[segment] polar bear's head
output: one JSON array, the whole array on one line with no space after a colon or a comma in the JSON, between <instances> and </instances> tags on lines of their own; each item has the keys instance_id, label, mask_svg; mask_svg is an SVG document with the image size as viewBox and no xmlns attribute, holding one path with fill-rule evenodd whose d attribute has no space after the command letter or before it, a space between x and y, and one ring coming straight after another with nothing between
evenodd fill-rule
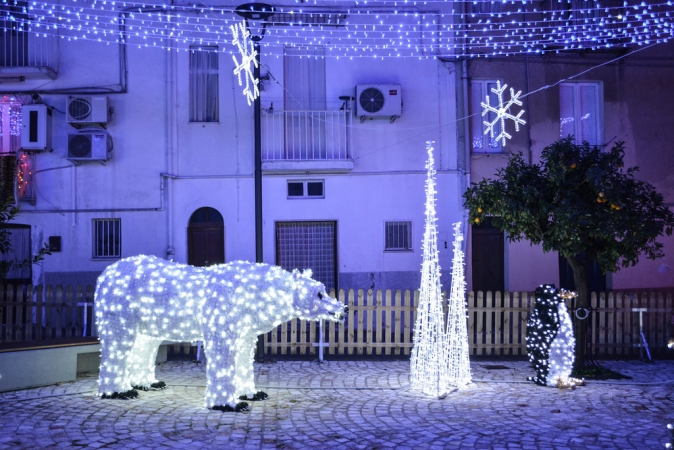
<instances>
[{"instance_id":1,"label":"polar bear's head","mask_svg":"<svg viewBox=\"0 0 674 450\"><path fill-rule=\"evenodd\" d=\"M323 319L335 321L343 320L346 309L344 304L338 300L331 298L327 293L324 284L311 278L313 272L309 269L302 272L295 270L292 272L294 288L293 299L293 307L297 316L302 319L309 320L318 320Z\"/></svg>"}]
</instances>

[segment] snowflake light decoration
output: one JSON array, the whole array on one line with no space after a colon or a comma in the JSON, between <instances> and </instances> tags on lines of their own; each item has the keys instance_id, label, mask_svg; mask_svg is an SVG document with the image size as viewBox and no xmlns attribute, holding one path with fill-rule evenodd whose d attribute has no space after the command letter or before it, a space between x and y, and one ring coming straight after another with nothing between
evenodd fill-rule
<instances>
[{"instance_id":1,"label":"snowflake light decoration","mask_svg":"<svg viewBox=\"0 0 674 450\"><path fill-rule=\"evenodd\" d=\"M245 20L235 25L230 26L233 39L231 44L236 45L241 56L240 64L235 55L232 56L235 65L234 72L238 78L239 85L242 86L242 73L245 80L245 87L243 91L247 98L249 107L252 101L259 97L259 80L255 78L251 66L251 62L254 68L258 66L257 55L253 41L249 39L250 33L246 26L246 21Z\"/></svg>"},{"instance_id":2,"label":"snowflake light decoration","mask_svg":"<svg viewBox=\"0 0 674 450\"><path fill-rule=\"evenodd\" d=\"M497 81L497 87L490 90L498 96L498 108L490 105L489 95L486 96L486 103L482 102L480 107L484 108L482 112L483 117L490 112L494 112L496 116L493 121L482 121L486 128L484 134L489 133L491 138L494 139L494 127L500 122L500 132L495 139L496 141L501 140L504 147L506 144L506 139L512 139L511 135L505 131L505 120L509 119L514 121L516 131L519 131L519 125L527 122L520 118L524 113L523 109L515 116L509 113L509 110L513 104L518 106L522 106L522 102L518 99L521 94L521 90L514 94L513 88L510 88L510 100L504 104L503 99L503 93L507 87L505 83L501 88L500 81Z\"/></svg>"}]
</instances>

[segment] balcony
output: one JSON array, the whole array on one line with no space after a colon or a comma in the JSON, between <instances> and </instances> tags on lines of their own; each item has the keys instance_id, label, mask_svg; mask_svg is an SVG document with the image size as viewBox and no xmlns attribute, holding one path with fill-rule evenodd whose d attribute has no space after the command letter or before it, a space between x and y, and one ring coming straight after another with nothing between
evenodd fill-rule
<instances>
[{"instance_id":1,"label":"balcony","mask_svg":"<svg viewBox=\"0 0 674 450\"><path fill-rule=\"evenodd\" d=\"M9 83L20 82L30 79L56 79L58 72L58 67L60 55L59 51L58 36L41 33L47 29L49 25L44 22L29 24L13 23L9 21L0 21L0 26L5 26L5 31L0 34L0 83Z\"/></svg>"},{"instance_id":2,"label":"balcony","mask_svg":"<svg viewBox=\"0 0 674 450\"><path fill-rule=\"evenodd\" d=\"M349 111L341 110L339 111L263 111L261 118L262 146L262 168L263 172L286 173L302 172L345 173L353 170L353 161L351 155L350 135L351 115Z\"/></svg>"}]
</instances>

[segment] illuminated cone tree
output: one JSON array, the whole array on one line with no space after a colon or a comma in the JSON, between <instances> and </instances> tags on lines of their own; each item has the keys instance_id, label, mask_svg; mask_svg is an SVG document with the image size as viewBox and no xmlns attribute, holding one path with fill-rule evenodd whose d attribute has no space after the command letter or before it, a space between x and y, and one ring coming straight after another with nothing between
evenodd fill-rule
<instances>
[{"instance_id":1,"label":"illuminated cone tree","mask_svg":"<svg viewBox=\"0 0 674 450\"><path fill-rule=\"evenodd\" d=\"M450 383L460 386L470 383L471 377L469 358L469 350L467 328L467 321L465 297L464 254L462 248L463 236L460 229L460 223L454 223L454 234L452 276L450 296L448 302L447 326L446 331L448 346L448 374Z\"/></svg>"},{"instance_id":2,"label":"illuminated cone tree","mask_svg":"<svg viewBox=\"0 0 674 450\"><path fill-rule=\"evenodd\" d=\"M438 257L435 204L435 173L432 143L427 142L428 160L426 166L428 173L426 183L425 228L423 242L423 256L420 292L414 331L414 344L411 357L411 387L417 389L428 395L439 396L449 391L450 384L447 360L448 343L444 324L443 303L440 280L440 269Z\"/></svg>"}]
</instances>

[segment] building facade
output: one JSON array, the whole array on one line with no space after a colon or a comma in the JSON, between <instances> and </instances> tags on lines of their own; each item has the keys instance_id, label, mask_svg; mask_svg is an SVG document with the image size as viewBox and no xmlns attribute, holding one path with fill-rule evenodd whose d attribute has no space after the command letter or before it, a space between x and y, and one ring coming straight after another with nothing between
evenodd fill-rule
<instances>
[{"instance_id":1,"label":"building facade","mask_svg":"<svg viewBox=\"0 0 674 450\"><path fill-rule=\"evenodd\" d=\"M102 269L122 257L148 253L183 263L204 265L256 258L255 213L255 111L246 98L232 57L239 58L229 30L210 42L162 39L149 46L126 43L103 43L90 39L75 39L77 33L60 28L59 35L42 38L58 50L58 64L50 68L41 60L5 61L2 84L6 117L24 112L22 134L34 132L25 107L35 108L36 127L46 109L50 144L35 149L20 145L3 147L3 157L23 167L20 180L9 171L8 184L13 184L21 210L17 223L25 226L23 242L16 240L15 249L33 253L44 242L53 242L55 251L30 273L16 273L12 276L50 284L93 284ZM260 44L261 76L262 228L263 262L287 267L312 268L316 277L330 288L413 288L419 284L424 221L426 141L432 141L436 152L440 251L444 272L449 273L452 223L465 220L460 193L467 184L457 144L454 64L443 64L432 58L332 58L330 44L307 51L283 44L282 34L298 24L286 17L268 29ZM181 20L206 20L204 11L184 5ZM111 16L131 32L133 12L119 10ZM171 10L145 8L144 17L170 21ZM360 97L376 102L383 95L387 105L363 108ZM42 49L28 46L31 57ZM239 23L230 9L230 25Z\"/></svg>"}]
</instances>

